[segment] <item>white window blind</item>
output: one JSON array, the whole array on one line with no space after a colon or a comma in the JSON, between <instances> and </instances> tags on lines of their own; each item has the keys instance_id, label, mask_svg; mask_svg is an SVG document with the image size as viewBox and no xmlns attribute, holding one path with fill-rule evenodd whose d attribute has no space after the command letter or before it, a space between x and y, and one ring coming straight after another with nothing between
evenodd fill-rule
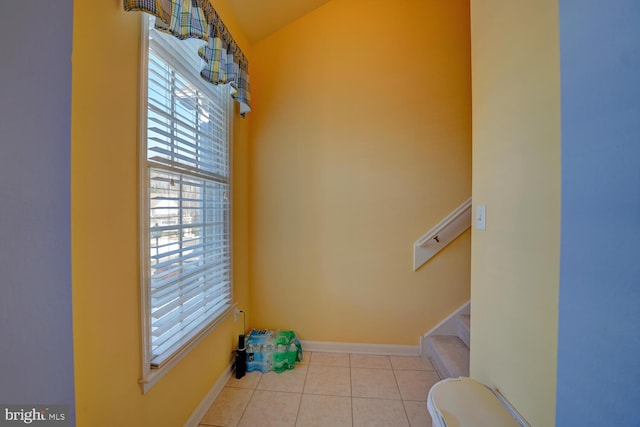
<instances>
[{"instance_id":1,"label":"white window blind","mask_svg":"<svg viewBox=\"0 0 640 427\"><path fill-rule=\"evenodd\" d=\"M204 82L198 75L200 69L199 58L190 55L198 50L187 45L198 41L177 39L149 28L147 80L147 126L146 149L148 258L147 263L148 362L152 368L160 367L205 330L232 306L232 294L230 215L230 153L228 140L230 89L228 85L215 86Z\"/></svg>"}]
</instances>

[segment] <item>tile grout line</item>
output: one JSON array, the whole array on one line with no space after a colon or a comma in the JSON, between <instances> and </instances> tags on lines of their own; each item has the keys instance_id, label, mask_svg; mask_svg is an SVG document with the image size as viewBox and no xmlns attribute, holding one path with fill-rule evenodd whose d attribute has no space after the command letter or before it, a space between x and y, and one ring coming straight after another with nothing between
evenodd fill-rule
<instances>
[{"instance_id":1,"label":"tile grout line","mask_svg":"<svg viewBox=\"0 0 640 427\"><path fill-rule=\"evenodd\" d=\"M390 367L372 366L367 365L356 367L356 369L387 370L391 370L405 417L405 421L411 426L408 407L405 404L414 400L404 398L400 387L398 374L405 371L433 371L440 380L441 375L435 366L429 361L430 369L423 369L419 367L411 365L401 365L396 368L391 361L390 357L386 356L389 362ZM311 367L312 354L310 353L307 364L305 364L306 368L302 382L302 391L299 393L300 397L294 420L296 426L301 420L301 413L303 400L306 394L312 395L331 396L340 397L342 395L318 393L310 393L305 391L310 378L309 372ZM353 381L353 372L354 366L353 353L348 353L349 402L351 411L350 424L352 427L356 426L355 413ZM247 413L248 408L260 387L261 382L266 379L262 373L253 388L248 389L250 393L247 403L243 408L235 424L236 426L240 424ZM361 397L367 400L395 400L381 396L379 397ZM298 394L297 392L281 390L279 391L290 394ZM317 366L322 366L339 368L342 366L325 365L321 364ZM206 427L215 427L217 424L202 424ZM276 392L279 390L260 390L266 392ZM226 385L224 387L235 388L244 388L242 387L234 387ZM421 400L415 401L425 403ZM413 405L411 411L413 414Z\"/></svg>"},{"instance_id":2,"label":"tile grout line","mask_svg":"<svg viewBox=\"0 0 640 427\"><path fill-rule=\"evenodd\" d=\"M262 381L262 375L264 374L261 374L260 378L253 389L250 389L251 393L246 405L243 409L241 414L236 424L234 425L236 426L240 425L241 421L245 414L247 409L248 408L260 382Z\"/></svg>"},{"instance_id":3,"label":"tile grout line","mask_svg":"<svg viewBox=\"0 0 640 427\"><path fill-rule=\"evenodd\" d=\"M405 403L405 399L403 398L401 389L399 385L398 380L395 369L392 369L393 373L394 379L396 383L396 387L398 388L398 392L400 396L400 399L407 423L408 426L411 426L411 424Z\"/></svg>"},{"instance_id":4,"label":"tile grout line","mask_svg":"<svg viewBox=\"0 0 640 427\"><path fill-rule=\"evenodd\" d=\"M353 394L353 388L352 383L353 385L352 376L352 364L351 360L352 356L352 353L349 353L349 358L348 356L349 362L349 395L351 410L351 426L354 427L354 413Z\"/></svg>"},{"instance_id":5,"label":"tile grout line","mask_svg":"<svg viewBox=\"0 0 640 427\"><path fill-rule=\"evenodd\" d=\"M305 374L305 376L302 387L302 390L300 394L301 395L297 410L296 417L294 424L294 426L297 426L298 422L298 418L299 418L302 405L302 403L305 393L304 393L309 372L309 365L311 361L309 359L309 363L306 365L307 367Z\"/></svg>"},{"instance_id":6,"label":"tile grout line","mask_svg":"<svg viewBox=\"0 0 640 427\"><path fill-rule=\"evenodd\" d=\"M239 418L238 419L237 423L234 425L236 426L240 425L241 421L245 414L247 409L249 406L254 395L256 389L255 388L251 390L251 394ZM257 383L256 386L257 388Z\"/></svg>"},{"instance_id":7,"label":"tile grout line","mask_svg":"<svg viewBox=\"0 0 640 427\"><path fill-rule=\"evenodd\" d=\"M351 367L351 355L349 358L350 365L349 370L350 388L350 392L349 396L351 408L351 426L354 427L354 403L353 399L352 382L351 377L352 379L351 372L352 368Z\"/></svg>"}]
</instances>

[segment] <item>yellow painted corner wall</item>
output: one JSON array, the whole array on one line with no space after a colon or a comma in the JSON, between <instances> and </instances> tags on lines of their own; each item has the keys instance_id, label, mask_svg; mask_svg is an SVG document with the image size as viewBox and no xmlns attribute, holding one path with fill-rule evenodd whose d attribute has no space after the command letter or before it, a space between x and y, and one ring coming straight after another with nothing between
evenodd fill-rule
<instances>
[{"instance_id":1,"label":"yellow painted corner wall","mask_svg":"<svg viewBox=\"0 0 640 427\"><path fill-rule=\"evenodd\" d=\"M470 253L469 231L417 272L412 271L412 243L469 197L471 189L470 41L468 1L410 0L333 0L252 46L252 87L255 110L251 124L251 276L252 326L295 330L302 340L356 343L417 345L421 335L469 299Z\"/></svg>"},{"instance_id":2,"label":"yellow painted corner wall","mask_svg":"<svg viewBox=\"0 0 640 427\"><path fill-rule=\"evenodd\" d=\"M557 0L531 0L515 2L504 0L471 0L473 115L473 200L475 205L486 204L486 231L472 230L472 283L471 376L487 384L497 387L533 426L554 426L555 417L560 238L560 95L558 7Z\"/></svg>"},{"instance_id":3,"label":"yellow painted corner wall","mask_svg":"<svg viewBox=\"0 0 640 427\"><path fill-rule=\"evenodd\" d=\"M97 427L128 426L182 426L228 366L241 327L229 318L205 339L144 396L137 382L141 375L141 330L139 284L138 215L138 112L140 48L140 13L123 12L122 1L96 2L92 0L74 0L74 19L72 102L72 276L76 406L78 426ZM235 127L234 192L234 296L241 306L249 308L248 283L248 122L237 118ZM212 2L246 53L248 44L227 12L223 1Z\"/></svg>"}]
</instances>

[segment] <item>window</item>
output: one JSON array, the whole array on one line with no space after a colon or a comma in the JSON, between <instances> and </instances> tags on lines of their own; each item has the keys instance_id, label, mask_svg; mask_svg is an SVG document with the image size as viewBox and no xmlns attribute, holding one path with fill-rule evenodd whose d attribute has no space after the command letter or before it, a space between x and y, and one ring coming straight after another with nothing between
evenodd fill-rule
<instances>
[{"instance_id":1,"label":"window","mask_svg":"<svg viewBox=\"0 0 640 427\"><path fill-rule=\"evenodd\" d=\"M157 31L150 26L145 37L148 44L146 59L145 130L141 150L142 202L143 210L143 309L144 341L143 382L159 368L165 367L187 350L232 310L231 225L231 189L230 152L231 88L227 85L212 85L202 80L198 74L201 66L192 44L201 42L194 40L180 40Z\"/></svg>"}]
</instances>

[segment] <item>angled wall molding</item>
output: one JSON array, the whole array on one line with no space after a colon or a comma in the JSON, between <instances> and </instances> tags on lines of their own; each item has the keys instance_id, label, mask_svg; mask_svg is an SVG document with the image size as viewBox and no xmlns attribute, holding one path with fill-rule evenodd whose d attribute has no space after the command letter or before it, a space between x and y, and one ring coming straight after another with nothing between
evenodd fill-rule
<instances>
[{"instance_id":1,"label":"angled wall molding","mask_svg":"<svg viewBox=\"0 0 640 427\"><path fill-rule=\"evenodd\" d=\"M413 268L415 272L424 264L471 226L471 214L472 198L469 198L434 227L418 239L414 244L414 248L413 252L414 256Z\"/></svg>"}]
</instances>

